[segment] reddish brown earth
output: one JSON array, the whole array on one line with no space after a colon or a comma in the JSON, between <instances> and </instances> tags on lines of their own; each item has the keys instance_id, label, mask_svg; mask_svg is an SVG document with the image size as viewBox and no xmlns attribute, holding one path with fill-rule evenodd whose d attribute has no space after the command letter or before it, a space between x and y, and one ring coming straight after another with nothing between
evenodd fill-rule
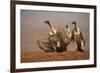
<instances>
[{"instance_id":1,"label":"reddish brown earth","mask_svg":"<svg viewBox=\"0 0 100 73\"><path fill-rule=\"evenodd\" d=\"M60 53L52 53L38 52L23 52L21 56L21 60L22 64L24 62L37 62L50 61L55 61L68 60L80 60L89 59L89 52L88 51L82 52L70 51L66 51L68 52Z\"/></svg>"}]
</instances>

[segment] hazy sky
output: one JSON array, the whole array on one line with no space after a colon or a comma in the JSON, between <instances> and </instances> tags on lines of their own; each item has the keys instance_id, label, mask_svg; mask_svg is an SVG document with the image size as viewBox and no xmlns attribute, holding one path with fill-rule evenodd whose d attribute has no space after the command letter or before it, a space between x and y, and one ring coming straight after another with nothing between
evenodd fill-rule
<instances>
[{"instance_id":1,"label":"hazy sky","mask_svg":"<svg viewBox=\"0 0 100 73\"><path fill-rule=\"evenodd\" d=\"M48 35L48 34L50 31L50 29L48 25L43 22L46 20L50 20L50 21L56 29L58 27L63 27L65 29L66 24L70 26L69 27L71 28L71 31L73 26L71 24L72 21L77 21L78 24L80 28L83 32L85 35L86 45L87 43L86 47L88 50L88 44L89 38L88 40L89 28L89 13L78 13L64 12L60 12L46 11L26 10L21 10L21 50L24 51L41 51L37 44L37 40L47 39ZM73 45L72 42L69 46L69 49L73 50L74 48L75 47L71 45Z\"/></svg>"}]
</instances>

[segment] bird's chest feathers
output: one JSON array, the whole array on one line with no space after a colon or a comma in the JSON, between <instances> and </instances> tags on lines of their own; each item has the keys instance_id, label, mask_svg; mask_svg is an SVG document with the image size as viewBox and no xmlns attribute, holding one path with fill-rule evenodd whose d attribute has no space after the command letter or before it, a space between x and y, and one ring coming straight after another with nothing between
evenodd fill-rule
<instances>
[{"instance_id":1,"label":"bird's chest feathers","mask_svg":"<svg viewBox=\"0 0 100 73\"><path fill-rule=\"evenodd\" d=\"M78 28L76 32L76 30L74 31L74 35L80 35L80 30Z\"/></svg>"}]
</instances>

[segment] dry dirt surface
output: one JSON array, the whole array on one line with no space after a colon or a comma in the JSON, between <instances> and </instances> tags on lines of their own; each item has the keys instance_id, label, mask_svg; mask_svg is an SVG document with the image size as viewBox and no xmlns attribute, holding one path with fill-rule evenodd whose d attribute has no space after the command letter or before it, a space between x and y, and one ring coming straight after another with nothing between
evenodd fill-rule
<instances>
[{"instance_id":1,"label":"dry dirt surface","mask_svg":"<svg viewBox=\"0 0 100 73\"><path fill-rule=\"evenodd\" d=\"M25 52L21 53L21 61L22 63L29 62L40 62L53 61L61 61L74 60L82 60L89 59L89 52L87 51L83 52L71 51L66 51L68 52L60 53L52 53L38 52Z\"/></svg>"}]
</instances>

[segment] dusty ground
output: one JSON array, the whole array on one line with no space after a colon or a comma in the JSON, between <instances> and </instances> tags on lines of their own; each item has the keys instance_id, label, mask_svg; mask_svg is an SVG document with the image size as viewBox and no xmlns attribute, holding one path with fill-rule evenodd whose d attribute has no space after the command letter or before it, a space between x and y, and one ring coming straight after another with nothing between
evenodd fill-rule
<instances>
[{"instance_id":1,"label":"dusty ground","mask_svg":"<svg viewBox=\"0 0 100 73\"><path fill-rule=\"evenodd\" d=\"M24 62L35 62L48 61L55 61L68 60L80 60L89 59L89 52L88 51L82 52L70 51L66 51L68 52L60 53L52 53L38 52L23 52L21 56L21 60L22 64Z\"/></svg>"}]
</instances>

